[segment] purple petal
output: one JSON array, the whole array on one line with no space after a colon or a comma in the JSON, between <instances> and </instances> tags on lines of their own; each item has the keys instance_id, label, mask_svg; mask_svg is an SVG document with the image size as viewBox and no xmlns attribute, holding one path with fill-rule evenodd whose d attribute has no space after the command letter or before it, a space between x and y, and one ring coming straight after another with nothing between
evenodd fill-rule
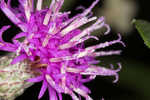
<instances>
[{"instance_id":1,"label":"purple petal","mask_svg":"<svg viewBox=\"0 0 150 100\"><path fill-rule=\"evenodd\" d=\"M0 30L0 41L3 41L2 37L2 33L8 29L9 27L10 29L10 25L6 26L3 26Z\"/></svg>"},{"instance_id":2,"label":"purple petal","mask_svg":"<svg viewBox=\"0 0 150 100\"><path fill-rule=\"evenodd\" d=\"M11 62L11 64L15 64L21 61L22 61L28 57L24 54L23 54L19 56L18 56L12 60L14 61Z\"/></svg>"},{"instance_id":3,"label":"purple petal","mask_svg":"<svg viewBox=\"0 0 150 100\"><path fill-rule=\"evenodd\" d=\"M12 39L16 39L26 36L28 34L26 32L22 32L18 34Z\"/></svg>"},{"instance_id":4,"label":"purple petal","mask_svg":"<svg viewBox=\"0 0 150 100\"><path fill-rule=\"evenodd\" d=\"M91 93L91 92L86 86L82 85L81 84L80 89L81 89L85 91L87 93Z\"/></svg>"},{"instance_id":5,"label":"purple petal","mask_svg":"<svg viewBox=\"0 0 150 100\"><path fill-rule=\"evenodd\" d=\"M39 82L43 80L43 76L39 76L37 77L28 79L28 80L25 81L29 82Z\"/></svg>"},{"instance_id":6,"label":"purple petal","mask_svg":"<svg viewBox=\"0 0 150 100\"><path fill-rule=\"evenodd\" d=\"M10 52L15 52L16 50L16 46L10 43L7 43L3 42L5 43L0 43L0 50L2 50Z\"/></svg>"},{"instance_id":7,"label":"purple petal","mask_svg":"<svg viewBox=\"0 0 150 100\"><path fill-rule=\"evenodd\" d=\"M23 7L25 3L25 0L19 0L19 2Z\"/></svg>"},{"instance_id":8,"label":"purple petal","mask_svg":"<svg viewBox=\"0 0 150 100\"><path fill-rule=\"evenodd\" d=\"M48 86L49 94L49 100L58 100L56 93L56 91L50 86Z\"/></svg>"},{"instance_id":9,"label":"purple petal","mask_svg":"<svg viewBox=\"0 0 150 100\"><path fill-rule=\"evenodd\" d=\"M45 81L44 80L39 94L38 99L40 99L44 94L47 88L47 82Z\"/></svg>"},{"instance_id":10,"label":"purple petal","mask_svg":"<svg viewBox=\"0 0 150 100\"><path fill-rule=\"evenodd\" d=\"M62 100L62 94L60 93L58 93L59 100Z\"/></svg>"}]
</instances>

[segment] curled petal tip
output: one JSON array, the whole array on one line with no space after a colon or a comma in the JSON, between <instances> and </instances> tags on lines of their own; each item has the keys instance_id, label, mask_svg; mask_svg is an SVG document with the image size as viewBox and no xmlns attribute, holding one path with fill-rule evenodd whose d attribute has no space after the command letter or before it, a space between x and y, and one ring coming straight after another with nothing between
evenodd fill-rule
<instances>
[{"instance_id":1,"label":"curled petal tip","mask_svg":"<svg viewBox=\"0 0 150 100\"><path fill-rule=\"evenodd\" d=\"M116 72L115 77L115 81L114 79L113 83L117 83L119 79L119 76Z\"/></svg>"},{"instance_id":2,"label":"curled petal tip","mask_svg":"<svg viewBox=\"0 0 150 100\"><path fill-rule=\"evenodd\" d=\"M107 29L105 33L103 34L105 35L109 34L110 30L111 30L109 25L108 24L104 24L104 25L106 28Z\"/></svg>"},{"instance_id":3,"label":"curled petal tip","mask_svg":"<svg viewBox=\"0 0 150 100\"><path fill-rule=\"evenodd\" d=\"M118 38L119 36L118 41L118 42L124 46L122 47L126 47L125 43L121 41L122 37L121 38L121 34L118 34Z\"/></svg>"},{"instance_id":4,"label":"curled petal tip","mask_svg":"<svg viewBox=\"0 0 150 100\"><path fill-rule=\"evenodd\" d=\"M119 78L119 76L117 72L119 72L121 69L122 68L121 63L118 63L119 68L115 70L116 74L115 75L115 80L112 82L114 83L118 82Z\"/></svg>"}]
</instances>

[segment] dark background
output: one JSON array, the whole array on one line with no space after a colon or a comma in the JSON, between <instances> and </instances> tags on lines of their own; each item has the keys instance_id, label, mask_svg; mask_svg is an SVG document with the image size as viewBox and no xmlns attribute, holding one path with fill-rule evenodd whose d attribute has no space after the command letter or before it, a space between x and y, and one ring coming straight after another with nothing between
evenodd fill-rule
<instances>
[{"instance_id":1,"label":"dark background","mask_svg":"<svg viewBox=\"0 0 150 100\"><path fill-rule=\"evenodd\" d=\"M101 57L97 58L103 62L99 65L105 65L107 68L111 63L115 65L117 64L115 63L121 62L122 64L122 69L119 73L120 75L120 79L118 83L112 83L113 78L115 77L101 77L99 76L94 80L86 84L91 90L92 91L91 96L94 100L99 100L103 97L106 100L150 100L150 49L149 49L145 46L143 41L136 29L133 29L130 35L124 36L123 35L123 40L126 44L126 48L123 48L123 47L119 45L115 45L114 49L118 48L123 50L121 51L123 51L121 55L119 56L115 56ZM20 29L16 27L13 23L11 23L9 19L0 11L0 28L4 25L8 25L8 24L12 25L12 27L6 31L4 35L3 36L5 41L11 42L11 38L20 31ZM138 19L143 19L149 21L150 21L149 10L150 8L148 0L135 0L139 6L139 10L135 18ZM40 90L41 84L42 83L37 83L31 87L26 90L23 95L15 99L18 100L37 100L38 94ZM72 16L78 13L74 10L77 6L82 5L86 7L90 6L90 4L94 1L92 0L75 0L77 1L73 4L72 5L71 3L72 7L67 9L72 10ZM100 41L99 42L103 41L107 41L114 38L116 39L117 37L115 33L112 28L112 31L110 35L106 36ZM71 100L71 98L67 95L63 95L64 99L62 100ZM41 100L48 100L48 94L47 92ZM102 7L103 1L105 0L101 0L97 6L95 7ZM94 44L92 40L85 45L90 45ZM1 51L0 53L1 55L6 54L6 52Z\"/></svg>"}]
</instances>

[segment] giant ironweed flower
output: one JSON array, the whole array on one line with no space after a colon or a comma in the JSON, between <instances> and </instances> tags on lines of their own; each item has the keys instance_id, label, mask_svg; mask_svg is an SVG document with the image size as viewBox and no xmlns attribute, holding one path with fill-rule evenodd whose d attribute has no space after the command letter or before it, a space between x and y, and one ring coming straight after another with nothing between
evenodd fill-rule
<instances>
[{"instance_id":1,"label":"giant ironweed flower","mask_svg":"<svg viewBox=\"0 0 150 100\"><path fill-rule=\"evenodd\" d=\"M17 8L12 8L10 5L11 0L6 3L4 0L2 0L0 5L1 9L10 20L20 28L22 32L18 34L12 39L13 43L8 43L2 40L2 33L11 26L5 26L0 29L0 50L3 50L11 52L15 52L17 56L11 63L14 64L26 59L30 61L30 66L28 67L33 67L33 70L37 72L37 77L27 80L30 82L43 82L40 93L38 98L40 99L48 87L48 91L49 89L50 100L62 100L62 93L67 94L71 96L73 100L79 100L79 97L74 93L76 93L83 97L87 100L92 100L92 98L88 95L91 91L83 84L89 81L94 79L97 75L106 76L114 76L117 78L113 81L117 83L118 77L118 72L121 66L122 65L118 64L119 68L115 70L116 69L110 69L94 65L99 62L93 58L99 56L103 56L116 54L120 54L120 50L114 51L100 51L96 52L96 49L104 48L117 43L125 44L121 41L121 36L116 40L99 44L85 48L83 42L91 38L98 40L97 36L92 36L90 33L105 26L107 30L105 34L109 33L110 29L108 25L105 22L104 17L96 18L98 17L93 17L89 16L92 9L98 2L100 0L96 0L88 9L86 9L81 13L69 19L70 12L61 12L59 11L64 1L65 0L52 0L51 4L50 4L49 8L42 9L42 0L37 0L37 5L34 9L34 0L19 0L20 4ZM83 30L79 29L81 26L95 20L97 21L90 26ZM25 37L25 39L22 43L17 40L22 37Z\"/></svg>"}]
</instances>

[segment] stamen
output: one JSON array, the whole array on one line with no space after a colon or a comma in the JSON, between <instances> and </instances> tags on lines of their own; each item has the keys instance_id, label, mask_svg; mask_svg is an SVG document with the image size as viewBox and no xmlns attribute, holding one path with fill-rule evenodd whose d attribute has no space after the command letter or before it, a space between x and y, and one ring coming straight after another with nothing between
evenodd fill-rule
<instances>
[{"instance_id":1,"label":"stamen","mask_svg":"<svg viewBox=\"0 0 150 100\"><path fill-rule=\"evenodd\" d=\"M55 7L54 5L55 8L53 8L53 12L58 13L63 4L64 0L57 0L56 3Z\"/></svg>"},{"instance_id":2,"label":"stamen","mask_svg":"<svg viewBox=\"0 0 150 100\"><path fill-rule=\"evenodd\" d=\"M82 13L82 16L86 16L87 14L91 12L91 11L99 1L100 0L95 0L97 1L93 2L93 4L87 9Z\"/></svg>"},{"instance_id":3,"label":"stamen","mask_svg":"<svg viewBox=\"0 0 150 100\"><path fill-rule=\"evenodd\" d=\"M116 72L120 71L121 67L121 65L122 64L118 63L119 68L115 70L109 69L103 67L99 67L92 65L90 65L92 66L87 68L87 70L86 68L84 72L80 72L80 74L85 75L95 75L108 76L115 76L115 80L113 81L114 83L118 81L118 73Z\"/></svg>"},{"instance_id":4,"label":"stamen","mask_svg":"<svg viewBox=\"0 0 150 100\"><path fill-rule=\"evenodd\" d=\"M68 42L70 43L66 43L59 46L59 49L66 49L74 46L78 43L76 42Z\"/></svg>"},{"instance_id":5,"label":"stamen","mask_svg":"<svg viewBox=\"0 0 150 100\"><path fill-rule=\"evenodd\" d=\"M50 60L48 61L53 62L60 62L64 60L61 58L50 58Z\"/></svg>"},{"instance_id":6,"label":"stamen","mask_svg":"<svg viewBox=\"0 0 150 100\"><path fill-rule=\"evenodd\" d=\"M73 55L76 59L86 56L91 55L91 53L92 53L96 50L89 48L87 48L83 51Z\"/></svg>"},{"instance_id":7,"label":"stamen","mask_svg":"<svg viewBox=\"0 0 150 100\"><path fill-rule=\"evenodd\" d=\"M58 32L54 32L59 29L56 29L56 23L51 23L51 25L48 31L48 33L53 35L57 33Z\"/></svg>"},{"instance_id":8,"label":"stamen","mask_svg":"<svg viewBox=\"0 0 150 100\"><path fill-rule=\"evenodd\" d=\"M70 48L74 46L87 40L91 38L96 40L100 40L95 36L87 36L84 38L74 42L70 42L63 44L59 46L59 49L65 49Z\"/></svg>"},{"instance_id":9,"label":"stamen","mask_svg":"<svg viewBox=\"0 0 150 100\"><path fill-rule=\"evenodd\" d=\"M70 32L71 31L78 28L83 25L87 23L97 19L97 17L93 17L89 19L86 17L82 17L84 18L79 18L73 21L68 27L63 30L62 29L61 35L63 36Z\"/></svg>"},{"instance_id":10,"label":"stamen","mask_svg":"<svg viewBox=\"0 0 150 100\"><path fill-rule=\"evenodd\" d=\"M45 25L46 25L50 22L49 21L52 11L51 10L48 10L45 16L43 23Z\"/></svg>"},{"instance_id":11,"label":"stamen","mask_svg":"<svg viewBox=\"0 0 150 100\"><path fill-rule=\"evenodd\" d=\"M71 95L71 96L73 100L79 100L79 99L73 92L69 94Z\"/></svg>"},{"instance_id":12,"label":"stamen","mask_svg":"<svg viewBox=\"0 0 150 100\"><path fill-rule=\"evenodd\" d=\"M55 83L53 79L52 79L50 75L46 74L45 76L48 83L55 89L57 89L55 90L59 92L59 93L63 92L63 89L56 84Z\"/></svg>"},{"instance_id":13,"label":"stamen","mask_svg":"<svg viewBox=\"0 0 150 100\"><path fill-rule=\"evenodd\" d=\"M92 48L95 49L93 48L97 49L104 48L110 46L114 44L119 43L123 45L125 48L125 44L121 41L121 35L119 33L118 36L119 38L116 40L108 42L100 43L99 45L88 47L90 48Z\"/></svg>"},{"instance_id":14,"label":"stamen","mask_svg":"<svg viewBox=\"0 0 150 100\"><path fill-rule=\"evenodd\" d=\"M47 46L49 40L51 36L51 35L48 34L44 40L42 44L43 47Z\"/></svg>"},{"instance_id":15,"label":"stamen","mask_svg":"<svg viewBox=\"0 0 150 100\"><path fill-rule=\"evenodd\" d=\"M49 23L50 17L52 13L52 9L55 4L55 0L52 0L51 4L50 5L49 9L46 14L44 19L43 24L46 25Z\"/></svg>"},{"instance_id":16,"label":"stamen","mask_svg":"<svg viewBox=\"0 0 150 100\"><path fill-rule=\"evenodd\" d=\"M46 25L47 25L50 19L51 14L54 13L56 13L53 15L53 19L55 19L57 14L61 7L64 1L65 0L56 0L58 1L52 0L51 4L48 11L45 16L43 24Z\"/></svg>"},{"instance_id":17,"label":"stamen","mask_svg":"<svg viewBox=\"0 0 150 100\"><path fill-rule=\"evenodd\" d=\"M79 73L83 70L80 69L68 67L67 69L66 67L66 71L69 72L75 73Z\"/></svg>"},{"instance_id":18,"label":"stamen","mask_svg":"<svg viewBox=\"0 0 150 100\"><path fill-rule=\"evenodd\" d=\"M93 100L85 91L79 88L75 88L74 86L73 90L80 95L86 98L86 100Z\"/></svg>"},{"instance_id":19,"label":"stamen","mask_svg":"<svg viewBox=\"0 0 150 100\"><path fill-rule=\"evenodd\" d=\"M67 61L65 65L64 63L61 68L61 74L65 75L63 76L61 81L63 81L61 83L62 87L66 93L66 71L67 63L68 63Z\"/></svg>"},{"instance_id":20,"label":"stamen","mask_svg":"<svg viewBox=\"0 0 150 100\"><path fill-rule=\"evenodd\" d=\"M29 1L28 0L24 0L24 4L23 5L25 10L25 14L28 21L30 20L31 13L30 4L29 6Z\"/></svg>"},{"instance_id":21,"label":"stamen","mask_svg":"<svg viewBox=\"0 0 150 100\"><path fill-rule=\"evenodd\" d=\"M49 8L52 9L52 8L55 4L56 0L52 0Z\"/></svg>"},{"instance_id":22,"label":"stamen","mask_svg":"<svg viewBox=\"0 0 150 100\"><path fill-rule=\"evenodd\" d=\"M29 6L32 13L34 10L34 0L29 0Z\"/></svg>"},{"instance_id":23,"label":"stamen","mask_svg":"<svg viewBox=\"0 0 150 100\"><path fill-rule=\"evenodd\" d=\"M72 60L80 58L85 56L89 56L96 50L94 49L89 47L87 48L83 51L75 54L71 56L60 57L54 58L50 58L50 60L48 61L53 62L59 62L67 60Z\"/></svg>"},{"instance_id":24,"label":"stamen","mask_svg":"<svg viewBox=\"0 0 150 100\"><path fill-rule=\"evenodd\" d=\"M64 22L63 21L63 25L64 27L68 25L72 22L79 17L80 17L80 14L77 15L71 18Z\"/></svg>"},{"instance_id":25,"label":"stamen","mask_svg":"<svg viewBox=\"0 0 150 100\"><path fill-rule=\"evenodd\" d=\"M39 12L42 8L42 4L43 0L39 0L37 2L37 6L36 8Z\"/></svg>"},{"instance_id":26,"label":"stamen","mask_svg":"<svg viewBox=\"0 0 150 100\"><path fill-rule=\"evenodd\" d=\"M86 9L86 8L82 6L78 6L76 9L76 10L80 10L85 11ZM93 14L92 10L91 12L88 13L90 14L86 17L90 18Z\"/></svg>"},{"instance_id":27,"label":"stamen","mask_svg":"<svg viewBox=\"0 0 150 100\"><path fill-rule=\"evenodd\" d=\"M105 51L95 52L92 54L90 55L95 56L102 56L115 55L119 55L121 52L121 50L116 50L118 51Z\"/></svg>"},{"instance_id":28,"label":"stamen","mask_svg":"<svg viewBox=\"0 0 150 100\"><path fill-rule=\"evenodd\" d=\"M82 31L80 34L72 38L70 41L71 42L81 39L82 37L86 35L90 35L91 31L92 33L93 31L98 29L104 26L105 22L104 24L104 18L103 17L99 18L96 22L97 23L95 23L91 26Z\"/></svg>"}]
</instances>

